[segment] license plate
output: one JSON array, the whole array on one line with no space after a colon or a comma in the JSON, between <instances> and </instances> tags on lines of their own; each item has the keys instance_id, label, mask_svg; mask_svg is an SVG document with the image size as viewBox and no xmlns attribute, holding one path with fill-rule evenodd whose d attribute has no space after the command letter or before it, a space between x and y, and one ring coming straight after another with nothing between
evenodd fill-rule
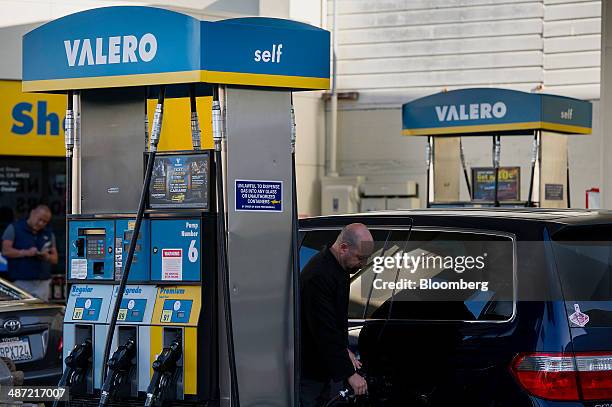
<instances>
[{"instance_id":1,"label":"license plate","mask_svg":"<svg viewBox=\"0 0 612 407\"><path fill-rule=\"evenodd\" d=\"M23 361L32 359L31 351L29 342L27 338L13 338L15 339L7 340L0 342L0 357L7 357L15 361Z\"/></svg>"}]
</instances>

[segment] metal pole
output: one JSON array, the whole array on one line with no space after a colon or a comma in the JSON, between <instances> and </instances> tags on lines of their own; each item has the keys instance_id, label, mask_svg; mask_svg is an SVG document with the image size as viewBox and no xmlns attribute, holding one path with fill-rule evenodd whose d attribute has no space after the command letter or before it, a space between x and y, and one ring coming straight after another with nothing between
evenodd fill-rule
<instances>
[{"instance_id":1,"label":"metal pole","mask_svg":"<svg viewBox=\"0 0 612 407\"><path fill-rule=\"evenodd\" d=\"M460 136L460 157L463 170L464 176L466 183L470 200L472 200L472 190L470 181L466 165L464 151L462 143L462 139Z\"/></svg>"},{"instance_id":2,"label":"metal pole","mask_svg":"<svg viewBox=\"0 0 612 407\"><path fill-rule=\"evenodd\" d=\"M426 202L426 208L430 208L430 194L431 170L432 157L433 151L431 143L432 143L432 137L428 136L427 140L426 151Z\"/></svg>"},{"instance_id":3,"label":"metal pole","mask_svg":"<svg viewBox=\"0 0 612 407\"><path fill-rule=\"evenodd\" d=\"M75 128L74 117L74 112L73 107L74 105L73 92L68 90L67 99L67 106L65 124L65 137L66 159L66 207L65 211L67 215L72 214L72 161L75 139L74 132Z\"/></svg>"},{"instance_id":4,"label":"metal pole","mask_svg":"<svg viewBox=\"0 0 612 407\"><path fill-rule=\"evenodd\" d=\"M337 88L337 44L338 46L336 21L337 11L337 4L338 0L333 0L333 35L332 58L332 73L331 104L330 108L331 112L329 158L330 162L328 176L338 176L337 163L337 115L338 111L337 106L338 101Z\"/></svg>"},{"instance_id":5,"label":"metal pole","mask_svg":"<svg viewBox=\"0 0 612 407\"><path fill-rule=\"evenodd\" d=\"M71 186L72 190L71 197L71 214L81 214L81 131L81 113L80 92L74 92L73 99L74 125L74 144L72 160L72 175Z\"/></svg>"},{"instance_id":6,"label":"metal pole","mask_svg":"<svg viewBox=\"0 0 612 407\"><path fill-rule=\"evenodd\" d=\"M300 285L299 283L300 269L298 237L299 233L299 221L297 201L296 162L296 131L295 112L293 104L293 94L291 94L291 105L290 114L291 136L292 178L292 198L293 202L292 209L292 262L293 298L294 353L294 406L299 406L300 385L301 379L300 375L301 363L300 355L301 355L300 296Z\"/></svg>"},{"instance_id":7,"label":"metal pole","mask_svg":"<svg viewBox=\"0 0 612 407\"><path fill-rule=\"evenodd\" d=\"M493 163L495 172L494 191L494 206L499 208L500 204L498 197L499 177L499 168L501 148L500 137L499 135L493 135Z\"/></svg>"},{"instance_id":8,"label":"metal pole","mask_svg":"<svg viewBox=\"0 0 612 407\"><path fill-rule=\"evenodd\" d=\"M217 202L217 246L219 260L218 264L223 294L227 348L230 372L230 383L231 393L230 406L235 407L240 407L236 362L234 344L234 339L231 306L231 296L229 269L227 254L227 231L225 221L224 183L222 157L223 142L225 138L225 130L224 117L219 100L219 89L217 85L213 89L212 122L213 136L215 152L215 163Z\"/></svg>"},{"instance_id":9,"label":"metal pole","mask_svg":"<svg viewBox=\"0 0 612 407\"><path fill-rule=\"evenodd\" d=\"M533 207L533 202L532 197L535 178L535 169L537 160L538 150L539 130L534 131L534 136L532 150L531 168L529 189L528 196L525 207Z\"/></svg>"},{"instance_id":10,"label":"metal pole","mask_svg":"<svg viewBox=\"0 0 612 407\"><path fill-rule=\"evenodd\" d=\"M196 92L195 84L190 84L190 97L191 119L191 128L192 142L193 150L197 151L201 149L201 133L197 111Z\"/></svg>"},{"instance_id":11,"label":"metal pole","mask_svg":"<svg viewBox=\"0 0 612 407\"><path fill-rule=\"evenodd\" d=\"M149 130L148 109L148 101L149 91L148 87L145 87L144 113L144 152L147 153L149 152Z\"/></svg>"},{"instance_id":12,"label":"metal pole","mask_svg":"<svg viewBox=\"0 0 612 407\"><path fill-rule=\"evenodd\" d=\"M569 157L569 152L566 146L566 169L567 175L566 173L567 193L567 208L571 208L570 184L570 178Z\"/></svg>"}]
</instances>

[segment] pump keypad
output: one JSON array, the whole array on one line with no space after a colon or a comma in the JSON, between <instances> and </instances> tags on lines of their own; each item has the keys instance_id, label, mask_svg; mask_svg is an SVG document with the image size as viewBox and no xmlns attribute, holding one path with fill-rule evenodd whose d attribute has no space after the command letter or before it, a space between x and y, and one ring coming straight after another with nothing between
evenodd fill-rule
<instances>
[{"instance_id":1,"label":"pump keypad","mask_svg":"<svg viewBox=\"0 0 612 407\"><path fill-rule=\"evenodd\" d=\"M105 259L105 237L104 235L101 237L88 237L86 244L86 255L88 259Z\"/></svg>"}]
</instances>

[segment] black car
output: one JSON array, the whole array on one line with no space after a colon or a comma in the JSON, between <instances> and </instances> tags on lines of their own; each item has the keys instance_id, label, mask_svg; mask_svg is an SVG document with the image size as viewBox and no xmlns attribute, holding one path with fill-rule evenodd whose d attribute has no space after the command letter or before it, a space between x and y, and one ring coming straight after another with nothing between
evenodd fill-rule
<instances>
[{"instance_id":1,"label":"black car","mask_svg":"<svg viewBox=\"0 0 612 407\"><path fill-rule=\"evenodd\" d=\"M343 226L355 222L366 223L375 238L375 250L367 266L351 277L349 313L350 345L360 356L369 386L369 396L358 401L362 405L377 406L612 406L612 212L601 211L525 209L427 209L311 218L300 221L301 237L300 261L302 266L324 245L332 243Z\"/></svg>"},{"instance_id":2,"label":"black car","mask_svg":"<svg viewBox=\"0 0 612 407\"><path fill-rule=\"evenodd\" d=\"M62 305L50 304L34 297L3 279L0 279L0 357L7 357L15 361L16 369L24 372L24 385L57 385L62 373L62 328L64 309Z\"/></svg>"}]
</instances>

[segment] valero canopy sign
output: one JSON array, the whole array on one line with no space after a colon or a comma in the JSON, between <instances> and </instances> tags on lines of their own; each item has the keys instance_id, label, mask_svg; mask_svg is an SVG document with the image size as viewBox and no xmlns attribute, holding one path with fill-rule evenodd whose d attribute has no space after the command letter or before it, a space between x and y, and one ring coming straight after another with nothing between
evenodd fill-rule
<instances>
[{"instance_id":1,"label":"valero canopy sign","mask_svg":"<svg viewBox=\"0 0 612 407\"><path fill-rule=\"evenodd\" d=\"M151 7L118 6L90 10L70 15L50 22L26 34L23 41L23 90L28 91L41 91L199 82L308 89L327 89L329 85L329 32L313 26L288 20L265 18L239 18L214 22L202 21L180 13Z\"/></svg>"},{"instance_id":2,"label":"valero canopy sign","mask_svg":"<svg viewBox=\"0 0 612 407\"><path fill-rule=\"evenodd\" d=\"M460 134L464 135L528 133L535 130L545 130L555 132L573 134L590 134L592 125L592 107L589 102L571 98L546 94L536 94L504 89L486 88L474 88L439 93L404 104L402 108L403 134L411 136L430 135L447 135Z\"/></svg>"}]
</instances>

